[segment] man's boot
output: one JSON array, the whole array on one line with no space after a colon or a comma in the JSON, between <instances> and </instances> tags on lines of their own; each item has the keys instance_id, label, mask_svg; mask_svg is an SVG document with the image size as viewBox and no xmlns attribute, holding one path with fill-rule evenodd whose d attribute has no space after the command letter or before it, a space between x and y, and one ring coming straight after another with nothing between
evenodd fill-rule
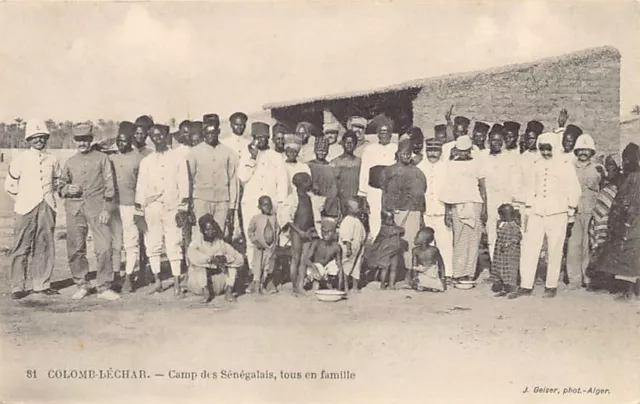
<instances>
[{"instance_id":1,"label":"man's boot","mask_svg":"<svg viewBox=\"0 0 640 404\"><path fill-rule=\"evenodd\" d=\"M235 302L236 300L235 296L233 294L232 287L228 286L225 289L225 300L229 302Z\"/></svg>"},{"instance_id":2,"label":"man's boot","mask_svg":"<svg viewBox=\"0 0 640 404\"><path fill-rule=\"evenodd\" d=\"M158 293L162 292L162 285L161 281L160 276L161 275L158 274L154 275L155 281L153 289L148 293L150 294Z\"/></svg>"},{"instance_id":3,"label":"man's boot","mask_svg":"<svg viewBox=\"0 0 640 404\"><path fill-rule=\"evenodd\" d=\"M134 283L132 278L132 274L129 274L125 275L123 284L121 292L124 294L133 293L134 291Z\"/></svg>"},{"instance_id":4,"label":"man's boot","mask_svg":"<svg viewBox=\"0 0 640 404\"><path fill-rule=\"evenodd\" d=\"M557 292L557 288L545 288L545 292L544 293L543 298L553 298L555 297Z\"/></svg>"},{"instance_id":5,"label":"man's boot","mask_svg":"<svg viewBox=\"0 0 640 404\"><path fill-rule=\"evenodd\" d=\"M515 299L522 296L530 296L532 292L532 289L522 288L518 288L517 290L510 293L507 296L508 299Z\"/></svg>"},{"instance_id":6,"label":"man's boot","mask_svg":"<svg viewBox=\"0 0 640 404\"><path fill-rule=\"evenodd\" d=\"M182 295L182 293L180 283L180 277L178 276L174 276L174 295L176 298L180 298Z\"/></svg>"}]
</instances>

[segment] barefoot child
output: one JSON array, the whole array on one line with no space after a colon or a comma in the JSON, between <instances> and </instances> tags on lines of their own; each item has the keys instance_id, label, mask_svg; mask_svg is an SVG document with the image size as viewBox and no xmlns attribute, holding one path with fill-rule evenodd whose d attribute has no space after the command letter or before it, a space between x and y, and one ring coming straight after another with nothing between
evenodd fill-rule
<instances>
[{"instance_id":1,"label":"barefoot child","mask_svg":"<svg viewBox=\"0 0 640 404\"><path fill-rule=\"evenodd\" d=\"M434 230L430 227L426 227L419 230L414 241L415 246L412 250L412 270L410 270L408 276L410 284L414 289L421 291L429 291L442 292L446 290L445 273L444 263L438 248L432 245L434 238Z\"/></svg>"},{"instance_id":2,"label":"barefoot child","mask_svg":"<svg viewBox=\"0 0 640 404\"><path fill-rule=\"evenodd\" d=\"M367 259L370 265L375 266L380 274L381 289L387 289L387 277L389 281L388 285L395 290L395 285L399 263L398 261L408 246L403 242L402 238L405 232L404 228L395 224L393 212L383 210L381 213L381 227L379 232L371 246Z\"/></svg>"},{"instance_id":3,"label":"barefoot child","mask_svg":"<svg viewBox=\"0 0 640 404\"><path fill-rule=\"evenodd\" d=\"M193 240L187 251L189 263L187 286L191 292L197 295L204 294L203 304L212 300L215 295L224 293L227 301L235 301L232 291L236 277L237 269L243 265L244 257L230 245L223 241L223 232L211 214L206 214L199 218L198 224L203 238Z\"/></svg>"},{"instance_id":4,"label":"barefoot child","mask_svg":"<svg viewBox=\"0 0 640 404\"><path fill-rule=\"evenodd\" d=\"M294 295L299 294L302 290L302 286L306 273L306 266L300 259L304 255L310 246L311 238L313 234L317 234L315 228L312 203L309 194L312 185L312 181L310 175L304 172L300 172L293 175L292 182L296 189L296 193L292 194L289 199L288 205L291 210L292 214L288 223L283 226L283 230L290 229L291 249L291 261L290 272Z\"/></svg>"},{"instance_id":5,"label":"barefoot child","mask_svg":"<svg viewBox=\"0 0 640 404\"><path fill-rule=\"evenodd\" d=\"M520 245L522 237L520 228L515 220L516 216L513 206L509 204L503 204L498 209L499 219L496 242L492 267L493 276L495 280L492 290L496 292L495 296L500 297L516 291L517 285L517 279L520 265Z\"/></svg>"},{"instance_id":6,"label":"barefoot child","mask_svg":"<svg viewBox=\"0 0 640 404\"><path fill-rule=\"evenodd\" d=\"M263 292L263 288L267 282L273 283L273 273L275 265L275 251L279 229L276 217L272 212L273 208L272 201L269 196L264 195L259 198L258 205L261 213L253 217L249 223L248 232L248 237L255 248L253 252L253 266L260 274L260 279L253 279L250 289L253 293L255 290L255 285L258 285L258 290L261 295ZM274 285L273 294L278 292L277 286Z\"/></svg>"},{"instance_id":7,"label":"barefoot child","mask_svg":"<svg viewBox=\"0 0 640 404\"><path fill-rule=\"evenodd\" d=\"M303 256L302 259L306 269L307 281L312 282L312 290L318 290L320 286L320 282L324 283L330 288L332 288L332 280L338 277L338 288L342 290L345 283L345 276L342 263L342 248L340 244L336 239L336 221L330 218L323 218L321 225L321 239L314 239L311 243L309 248Z\"/></svg>"},{"instance_id":8,"label":"barefoot child","mask_svg":"<svg viewBox=\"0 0 640 404\"><path fill-rule=\"evenodd\" d=\"M363 258L363 249L366 238L366 232L363 224L358 216L360 212L360 202L354 197L348 199L347 204L347 216L342 220L339 230L339 241L343 249L342 265L345 270L345 276L351 277L352 287L357 292L359 287L360 274ZM347 283L344 288L349 288Z\"/></svg>"}]
</instances>

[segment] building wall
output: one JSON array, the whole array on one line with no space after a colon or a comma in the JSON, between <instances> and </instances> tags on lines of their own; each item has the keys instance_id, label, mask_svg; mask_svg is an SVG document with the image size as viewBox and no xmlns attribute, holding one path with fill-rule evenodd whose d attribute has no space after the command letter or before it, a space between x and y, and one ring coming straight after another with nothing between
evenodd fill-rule
<instances>
[{"instance_id":1,"label":"building wall","mask_svg":"<svg viewBox=\"0 0 640 404\"><path fill-rule=\"evenodd\" d=\"M632 119L621 122L620 126L621 140L620 138L621 151L628 143L633 142L640 145L640 117Z\"/></svg>"},{"instance_id":2,"label":"building wall","mask_svg":"<svg viewBox=\"0 0 640 404\"><path fill-rule=\"evenodd\" d=\"M522 132L528 120L540 120L548 130L557 127L557 116L560 109L566 108L570 115L569 122L578 125L587 133L592 134L599 152L618 152L620 145L620 55L614 48L607 48L591 54L582 54L578 57L570 55L558 58L552 62L535 63L509 70L489 71L426 82L424 86L414 101L414 125L420 126L428 137L433 134L433 125L444 122L444 115L449 106L454 105L454 115L465 115L471 119L492 122L514 120L522 123Z\"/></svg>"}]
</instances>

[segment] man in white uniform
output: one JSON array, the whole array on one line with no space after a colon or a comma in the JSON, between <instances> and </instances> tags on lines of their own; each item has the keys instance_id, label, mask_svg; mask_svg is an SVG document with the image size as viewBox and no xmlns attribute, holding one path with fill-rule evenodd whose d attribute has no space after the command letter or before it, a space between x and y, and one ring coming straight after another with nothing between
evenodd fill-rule
<instances>
[{"instance_id":1,"label":"man in white uniform","mask_svg":"<svg viewBox=\"0 0 640 404\"><path fill-rule=\"evenodd\" d=\"M53 271L55 254L54 243L54 232L56 217L56 204L53 193L61 174L61 170L57 158L45 150L49 134L45 122L29 121L26 128L25 139L29 145L29 150L14 154L5 181L5 190L15 202L14 242L11 254L10 276L11 282L11 299L17 300L26 296L25 283L27 277L28 257L31 256L31 270L34 294L55 295L59 293L50 288L50 280Z\"/></svg>"},{"instance_id":2,"label":"man in white uniform","mask_svg":"<svg viewBox=\"0 0 640 404\"><path fill-rule=\"evenodd\" d=\"M174 278L174 291L176 296L180 296L179 278L181 269L182 253L181 245L182 233L180 226L186 224L189 192L189 184L186 160L180 158L176 155L175 150L170 150L167 143L168 133L168 127L161 125L153 125L150 134L156 150L141 161L135 198L136 212L135 222L140 225L144 220L147 228L145 234L146 250L150 265L155 278L155 286L152 292L157 293L162 291L162 286L160 278L161 256L163 245L171 267L171 271Z\"/></svg>"}]
</instances>

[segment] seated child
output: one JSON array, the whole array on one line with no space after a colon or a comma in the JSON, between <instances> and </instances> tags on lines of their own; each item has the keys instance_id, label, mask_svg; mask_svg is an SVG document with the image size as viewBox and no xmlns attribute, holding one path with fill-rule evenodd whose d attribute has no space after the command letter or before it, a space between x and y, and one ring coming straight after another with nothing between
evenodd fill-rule
<instances>
[{"instance_id":1,"label":"seated child","mask_svg":"<svg viewBox=\"0 0 640 404\"><path fill-rule=\"evenodd\" d=\"M291 259L290 272L294 295L300 294L306 274L306 265L302 262L301 258L310 246L312 236L316 234L315 227L312 203L308 192L311 190L312 182L310 175L304 172L300 172L293 175L292 182L296 188L296 192L290 196L288 204L291 212L292 213L288 223L283 226L283 232L290 228L291 250Z\"/></svg>"},{"instance_id":2,"label":"seated child","mask_svg":"<svg viewBox=\"0 0 640 404\"><path fill-rule=\"evenodd\" d=\"M255 247L253 257L253 268L257 269L260 275L259 279L253 279L250 288L250 292L255 292L257 284L259 293L263 294L263 289L267 283L273 285L272 294L278 292L277 286L273 284L273 275L275 264L275 252L279 230L279 226L276 217L273 213L273 207L271 197L262 195L259 199L258 204L261 213L251 218L248 228L248 237L250 241Z\"/></svg>"},{"instance_id":3,"label":"seated child","mask_svg":"<svg viewBox=\"0 0 640 404\"><path fill-rule=\"evenodd\" d=\"M223 232L211 214L205 214L197 221L202 235L201 239L194 240L188 248L187 255L190 263L187 275L187 288L196 295L204 294L203 304L212 300L215 295L225 293L226 301L234 301L233 290L236 277L237 269L244 264L243 256L223 240Z\"/></svg>"},{"instance_id":4,"label":"seated child","mask_svg":"<svg viewBox=\"0 0 640 404\"><path fill-rule=\"evenodd\" d=\"M347 204L347 214L340 224L339 233L339 241L343 249L342 265L345 271L345 277L349 276L352 282L352 286L355 291L359 290L360 273L363 259L364 245L366 238L366 232L363 224L358 216L360 212L360 202L354 197L348 199Z\"/></svg>"},{"instance_id":5,"label":"seated child","mask_svg":"<svg viewBox=\"0 0 640 404\"><path fill-rule=\"evenodd\" d=\"M516 293L519 270L521 248L520 244L522 239L521 230L515 221L516 213L512 205L508 204L503 204L498 208L498 212L500 219L498 223L497 237L494 252L494 257L492 265L492 274L494 278L494 284L491 289L496 293L496 297L506 296L510 293Z\"/></svg>"},{"instance_id":6,"label":"seated child","mask_svg":"<svg viewBox=\"0 0 640 404\"><path fill-rule=\"evenodd\" d=\"M445 273L444 263L438 248L432 245L434 238L434 230L430 227L426 227L419 230L414 241L415 246L412 250L412 270L409 271L408 276L410 285L415 289L421 291L430 291L441 292L446 290Z\"/></svg>"},{"instance_id":7,"label":"seated child","mask_svg":"<svg viewBox=\"0 0 640 404\"><path fill-rule=\"evenodd\" d=\"M318 290L321 282L325 283L331 289L331 280L336 277L338 278L338 285L339 289L343 289L345 275L344 274L342 262L342 249L336 238L336 223L335 219L329 218L323 218L321 224L321 232L322 238L311 241L309 249L305 253L302 258L304 264L306 269L307 281L312 283L312 290Z\"/></svg>"},{"instance_id":8,"label":"seated child","mask_svg":"<svg viewBox=\"0 0 640 404\"><path fill-rule=\"evenodd\" d=\"M380 272L381 289L387 289L387 276L389 280L388 285L394 290L399 264L398 260L403 258L403 253L409 247L402 238L405 232L404 228L395 224L393 212L383 210L381 213L381 228L370 248L367 255L367 259L370 265L375 265L376 269Z\"/></svg>"}]
</instances>

